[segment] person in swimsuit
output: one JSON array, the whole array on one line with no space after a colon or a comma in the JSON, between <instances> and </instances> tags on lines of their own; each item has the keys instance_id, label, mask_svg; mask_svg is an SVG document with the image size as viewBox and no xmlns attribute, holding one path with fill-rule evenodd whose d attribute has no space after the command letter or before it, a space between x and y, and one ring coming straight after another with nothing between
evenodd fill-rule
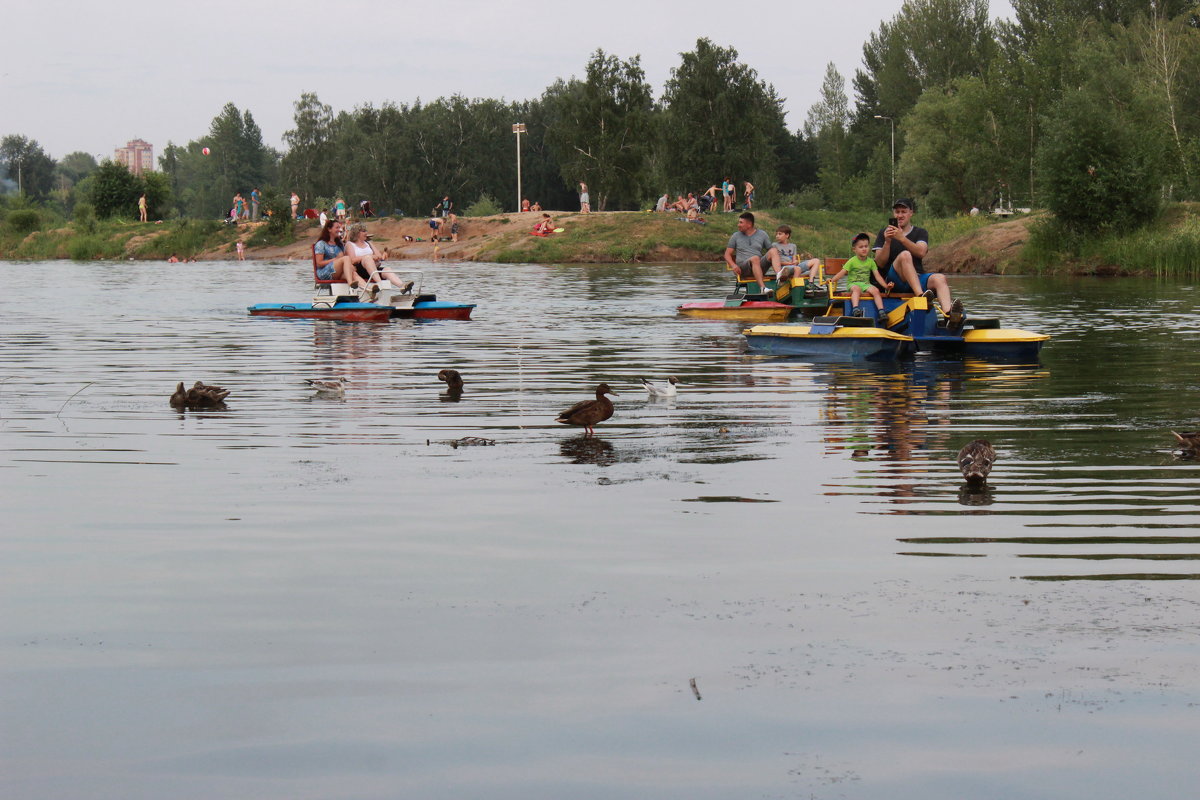
<instances>
[{"instance_id":1,"label":"person in swimsuit","mask_svg":"<svg viewBox=\"0 0 1200 800\"><path fill-rule=\"evenodd\" d=\"M590 197L588 187L585 182L580 182L580 196L579 196L582 213L590 213Z\"/></svg>"},{"instance_id":2,"label":"person in swimsuit","mask_svg":"<svg viewBox=\"0 0 1200 800\"><path fill-rule=\"evenodd\" d=\"M147 222L147 202L146 195L143 193L140 197L138 203L140 222Z\"/></svg>"}]
</instances>

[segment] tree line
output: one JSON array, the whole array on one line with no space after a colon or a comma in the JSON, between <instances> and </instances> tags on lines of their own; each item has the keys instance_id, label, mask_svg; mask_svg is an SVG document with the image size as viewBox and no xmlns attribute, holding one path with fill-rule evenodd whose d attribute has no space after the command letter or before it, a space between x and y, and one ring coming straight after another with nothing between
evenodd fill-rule
<instances>
[{"instance_id":1,"label":"tree line","mask_svg":"<svg viewBox=\"0 0 1200 800\"><path fill-rule=\"evenodd\" d=\"M636 56L624 59L599 49L589 57L582 76L556 80L537 98L519 101L454 96L429 102L368 104L337 113L312 93L297 99L282 153L264 144L252 114L229 103L214 119L207 133L184 145L167 144L159 158L161 171L131 182L79 152L54 162L31 140L12 135L0 141L0 165L31 199L70 207L85 200L101 215L133 213L129 191L146 191L156 216L223 216L235 191L272 187L275 194L297 191L305 207L320 207L342 196L352 205L366 198L382 213L423 214L446 193L463 207L518 208L515 122L527 126L521 138L522 194L548 208L575 208L577 183L588 183L596 210L646 208L661 193L699 192L726 177L754 182L760 204L846 210L887 207L897 195L916 196L925 211L945 214L1004 205L1049 207L1062 224L1076 231L1129 228L1154 218L1164 201L1195 200L1200 192L1200 0L1013 0L1013 18L991 21L986 0L910 0L868 36L848 94L846 78L828 64L817 101L800 127L788 130L781 95L732 49L702 38L680 60L656 98Z\"/></svg>"}]
</instances>

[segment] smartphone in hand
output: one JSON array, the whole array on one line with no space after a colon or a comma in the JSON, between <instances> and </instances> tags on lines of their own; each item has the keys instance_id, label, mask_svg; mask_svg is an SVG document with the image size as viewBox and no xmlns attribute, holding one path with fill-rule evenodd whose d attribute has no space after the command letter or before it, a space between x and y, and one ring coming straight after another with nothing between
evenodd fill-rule
<instances>
[{"instance_id":1,"label":"smartphone in hand","mask_svg":"<svg viewBox=\"0 0 1200 800\"><path fill-rule=\"evenodd\" d=\"M898 219L894 217L890 217L888 221L888 225L894 227L898 227Z\"/></svg>"}]
</instances>

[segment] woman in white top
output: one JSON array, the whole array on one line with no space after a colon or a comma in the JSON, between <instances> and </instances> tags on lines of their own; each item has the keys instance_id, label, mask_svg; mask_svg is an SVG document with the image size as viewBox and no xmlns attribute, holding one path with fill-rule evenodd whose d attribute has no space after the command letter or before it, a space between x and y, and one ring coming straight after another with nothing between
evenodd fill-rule
<instances>
[{"instance_id":1,"label":"woman in white top","mask_svg":"<svg viewBox=\"0 0 1200 800\"><path fill-rule=\"evenodd\" d=\"M394 285L403 288L405 284L402 280L389 270L384 270L382 266L387 256L387 252L381 252L367 237L366 227L358 222L349 227L345 253L358 274L371 283L379 283L382 276Z\"/></svg>"}]
</instances>

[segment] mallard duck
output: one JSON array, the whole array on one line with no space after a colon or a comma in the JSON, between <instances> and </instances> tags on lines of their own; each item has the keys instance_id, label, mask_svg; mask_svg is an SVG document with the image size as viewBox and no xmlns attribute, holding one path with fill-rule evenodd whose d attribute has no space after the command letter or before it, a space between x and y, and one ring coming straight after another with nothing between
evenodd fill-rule
<instances>
[{"instance_id":1,"label":"mallard duck","mask_svg":"<svg viewBox=\"0 0 1200 800\"><path fill-rule=\"evenodd\" d=\"M958 456L958 464L963 476L969 483L976 484L984 483L996 459L996 452L993 446L987 440L979 439L969 443L960 450Z\"/></svg>"},{"instance_id":2,"label":"mallard duck","mask_svg":"<svg viewBox=\"0 0 1200 800\"><path fill-rule=\"evenodd\" d=\"M445 382L447 385L447 391L453 393L460 393L463 392L464 382L459 372L453 369L441 369L437 375L438 380Z\"/></svg>"},{"instance_id":3,"label":"mallard duck","mask_svg":"<svg viewBox=\"0 0 1200 800\"><path fill-rule=\"evenodd\" d=\"M231 392L218 386L204 384L203 382L197 381L192 388L185 390L182 381L178 385L176 390L171 396L169 401L172 407L180 409L192 409L219 408L224 406L224 400Z\"/></svg>"},{"instance_id":4,"label":"mallard duck","mask_svg":"<svg viewBox=\"0 0 1200 800\"><path fill-rule=\"evenodd\" d=\"M1170 431L1176 439L1184 455L1191 457L1195 457L1200 456L1200 431L1194 432L1181 432Z\"/></svg>"},{"instance_id":5,"label":"mallard duck","mask_svg":"<svg viewBox=\"0 0 1200 800\"><path fill-rule=\"evenodd\" d=\"M610 394L618 396L606 383L600 383L596 389L596 398L592 400L581 401L560 413L556 419L558 423L585 427L588 435L594 435L593 426L608 419L613 415L614 409L613 404L605 395Z\"/></svg>"},{"instance_id":6,"label":"mallard duck","mask_svg":"<svg viewBox=\"0 0 1200 800\"><path fill-rule=\"evenodd\" d=\"M675 397L679 391L677 389L678 379L673 376L668 378L666 382L655 382L642 378L641 382L647 391L650 397Z\"/></svg>"},{"instance_id":7,"label":"mallard duck","mask_svg":"<svg viewBox=\"0 0 1200 800\"><path fill-rule=\"evenodd\" d=\"M341 377L330 379L306 379L307 384L319 394L323 394L337 396L344 396L345 392L345 385L351 382L350 378Z\"/></svg>"}]
</instances>

